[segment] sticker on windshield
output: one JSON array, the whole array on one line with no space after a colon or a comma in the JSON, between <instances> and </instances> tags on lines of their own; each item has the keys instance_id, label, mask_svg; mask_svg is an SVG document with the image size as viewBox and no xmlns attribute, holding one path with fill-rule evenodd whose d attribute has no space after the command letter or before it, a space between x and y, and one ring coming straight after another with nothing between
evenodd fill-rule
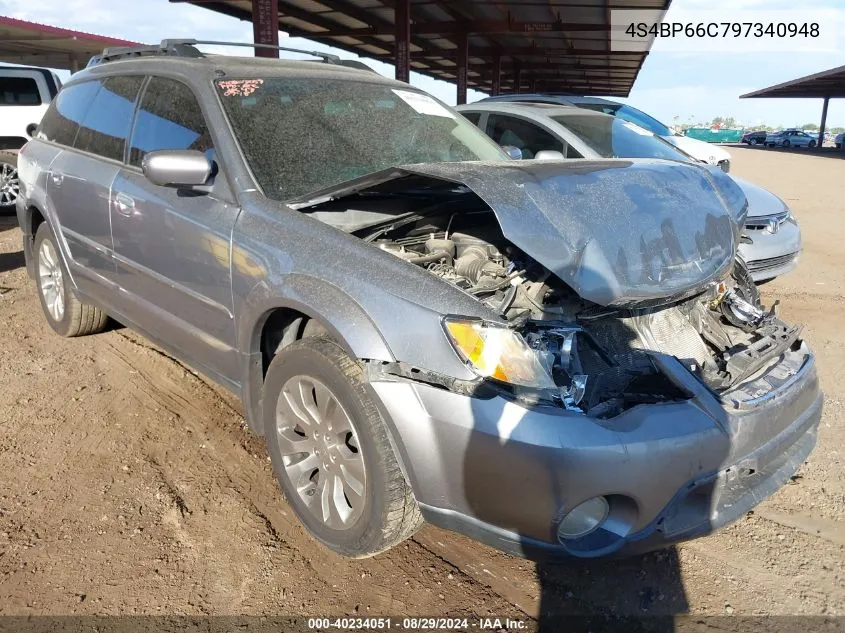
<instances>
[{"instance_id":1,"label":"sticker on windshield","mask_svg":"<svg viewBox=\"0 0 845 633\"><path fill-rule=\"evenodd\" d=\"M455 115L433 99L427 95L420 93L396 89L391 91L408 104L412 109L421 114L444 117L455 119Z\"/></svg>"},{"instance_id":2,"label":"sticker on windshield","mask_svg":"<svg viewBox=\"0 0 845 633\"><path fill-rule=\"evenodd\" d=\"M649 131L631 122L625 121L623 125L634 132L640 135L647 136L653 136L652 132Z\"/></svg>"},{"instance_id":3,"label":"sticker on windshield","mask_svg":"<svg viewBox=\"0 0 845 633\"><path fill-rule=\"evenodd\" d=\"M264 82L263 79L247 79L243 80L223 80L216 82L222 92L223 96L230 97L248 97L257 91Z\"/></svg>"}]
</instances>

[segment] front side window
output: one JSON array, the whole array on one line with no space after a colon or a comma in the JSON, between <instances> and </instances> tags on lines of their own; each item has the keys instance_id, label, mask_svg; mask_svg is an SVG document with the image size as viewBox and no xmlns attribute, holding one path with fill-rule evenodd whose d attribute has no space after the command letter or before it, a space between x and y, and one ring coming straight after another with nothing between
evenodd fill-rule
<instances>
[{"instance_id":1,"label":"front side window","mask_svg":"<svg viewBox=\"0 0 845 633\"><path fill-rule=\"evenodd\" d=\"M30 77L5 76L0 78L0 106L8 105L17 106L25 105L32 106L37 106L42 104L36 80Z\"/></svg>"},{"instance_id":2,"label":"front side window","mask_svg":"<svg viewBox=\"0 0 845 633\"><path fill-rule=\"evenodd\" d=\"M217 87L223 107L249 167L266 196L278 200L285 200L397 165L430 162L477 160L507 160L506 156L470 122L426 94L410 88L399 88L381 83L304 78L269 77L265 78L218 80Z\"/></svg>"},{"instance_id":3,"label":"front side window","mask_svg":"<svg viewBox=\"0 0 845 633\"><path fill-rule=\"evenodd\" d=\"M606 158L652 158L690 162L695 161L689 155L643 128L617 117L604 116L584 113L550 117L572 132L601 157Z\"/></svg>"},{"instance_id":4,"label":"front side window","mask_svg":"<svg viewBox=\"0 0 845 633\"><path fill-rule=\"evenodd\" d=\"M43 117L36 134L36 138L42 139L69 146L73 145L79 127L100 87L100 83L96 81L88 81L63 87Z\"/></svg>"},{"instance_id":5,"label":"front side window","mask_svg":"<svg viewBox=\"0 0 845 633\"><path fill-rule=\"evenodd\" d=\"M191 89L183 83L167 78L153 77L147 85L142 97L131 139L129 163L134 166L140 166L144 156L151 151L164 150L195 150L205 153L207 157L213 160L214 156L213 143L199 104Z\"/></svg>"},{"instance_id":6,"label":"front side window","mask_svg":"<svg viewBox=\"0 0 845 633\"><path fill-rule=\"evenodd\" d=\"M124 147L131 125L135 101L143 81L143 76L120 76L105 79L93 100L81 124L74 144L75 148L118 161L123 161Z\"/></svg>"},{"instance_id":7,"label":"front side window","mask_svg":"<svg viewBox=\"0 0 845 633\"><path fill-rule=\"evenodd\" d=\"M544 129L532 123L516 117L497 114L489 114L487 122L488 135L500 146L514 146L521 150L524 159L534 158L539 151L548 150L564 152L563 142Z\"/></svg>"}]
</instances>

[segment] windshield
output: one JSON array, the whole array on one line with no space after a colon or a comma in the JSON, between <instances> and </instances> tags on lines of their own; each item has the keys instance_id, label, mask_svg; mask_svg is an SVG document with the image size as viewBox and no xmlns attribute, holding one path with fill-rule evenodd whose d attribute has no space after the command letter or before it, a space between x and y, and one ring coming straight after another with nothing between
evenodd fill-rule
<instances>
[{"instance_id":1,"label":"windshield","mask_svg":"<svg viewBox=\"0 0 845 633\"><path fill-rule=\"evenodd\" d=\"M630 106L623 104L603 104L577 103L578 107L616 116L622 119L636 124L659 136L673 136L673 132L664 124L643 112Z\"/></svg>"},{"instance_id":2,"label":"windshield","mask_svg":"<svg viewBox=\"0 0 845 633\"><path fill-rule=\"evenodd\" d=\"M600 156L604 158L652 158L691 162L696 162L687 154L645 129L620 118L586 114L572 114L550 118L571 131Z\"/></svg>"},{"instance_id":3,"label":"windshield","mask_svg":"<svg viewBox=\"0 0 845 633\"><path fill-rule=\"evenodd\" d=\"M272 77L261 79L225 79L216 82L223 106L248 164L265 195L276 200L285 200L396 165L429 162L488 160L508 160L507 156L478 129L458 114L426 94L409 88L397 88L385 84L311 78Z\"/></svg>"}]
</instances>

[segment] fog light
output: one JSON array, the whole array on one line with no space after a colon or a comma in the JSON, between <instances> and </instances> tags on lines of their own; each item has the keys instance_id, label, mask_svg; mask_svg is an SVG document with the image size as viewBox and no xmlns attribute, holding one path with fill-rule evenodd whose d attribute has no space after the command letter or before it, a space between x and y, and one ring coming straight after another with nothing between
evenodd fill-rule
<instances>
[{"instance_id":1,"label":"fog light","mask_svg":"<svg viewBox=\"0 0 845 633\"><path fill-rule=\"evenodd\" d=\"M603 497L594 497L582 503L574 508L564 517L559 526L557 532L559 540L569 540L581 538L596 530L605 520L609 513L609 506L607 500Z\"/></svg>"}]
</instances>

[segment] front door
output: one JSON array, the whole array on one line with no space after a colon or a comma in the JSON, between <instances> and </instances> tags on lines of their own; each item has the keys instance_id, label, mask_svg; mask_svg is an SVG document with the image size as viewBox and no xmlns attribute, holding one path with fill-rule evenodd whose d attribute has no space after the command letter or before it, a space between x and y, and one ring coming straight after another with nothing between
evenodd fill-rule
<instances>
[{"instance_id":1,"label":"front door","mask_svg":"<svg viewBox=\"0 0 845 633\"><path fill-rule=\"evenodd\" d=\"M197 99L187 85L172 79L152 77L141 98L130 142L128 164L118 173L111 190L111 219L116 266L116 281L122 289L120 310L141 329L184 357L190 364L227 382L238 383L230 271L230 242L232 229L239 210L231 196L222 168L219 164L209 191L183 190L155 185L146 179L141 170L142 159L148 152L166 149L200 150L215 161L214 144Z\"/></svg>"}]
</instances>

